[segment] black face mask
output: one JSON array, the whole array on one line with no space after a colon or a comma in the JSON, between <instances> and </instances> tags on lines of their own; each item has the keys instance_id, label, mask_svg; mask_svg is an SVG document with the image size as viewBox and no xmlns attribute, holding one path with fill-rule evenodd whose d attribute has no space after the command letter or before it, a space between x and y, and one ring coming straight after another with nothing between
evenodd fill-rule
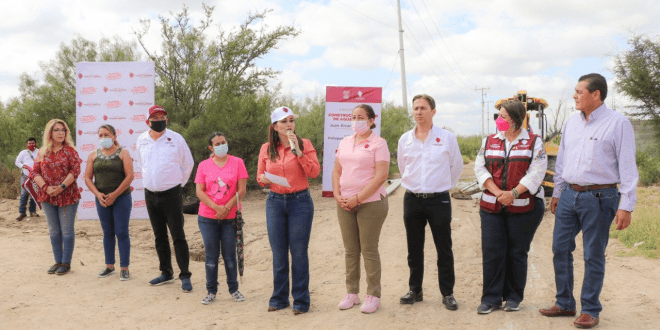
<instances>
[{"instance_id":1,"label":"black face mask","mask_svg":"<svg viewBox=\"0 0 660 330\"><path fill-rule=\"evenodd\" d=\"M151 121L151 129L159 133L165 130L166 128L166 124L167 124L165 120L160 120L162 121Z\"/></svg>"}]
</instances>

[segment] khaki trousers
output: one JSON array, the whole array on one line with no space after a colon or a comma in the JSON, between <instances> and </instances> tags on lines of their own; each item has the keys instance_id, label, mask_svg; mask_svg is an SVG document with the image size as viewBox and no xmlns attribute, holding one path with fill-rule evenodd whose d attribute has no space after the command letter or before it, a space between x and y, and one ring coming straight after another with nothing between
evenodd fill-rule
<instances>
[{"instance_id":1,"label":"khaki trousers","mask_svg":"<svg viewBox=\"0 0 660 330\"><path fill-rule=\"evenodd\" d=\"M378 248L380 232L388 212L388 202L387 197L381 197L381 200L366 203L358 206L349 212L337 206L337 214L345 249L346 283L348 294L359 294L360 270L360 255L363 255L367 282L367 294L377 297L381 297L381 266Z\"/></svg>"}]
</instances>

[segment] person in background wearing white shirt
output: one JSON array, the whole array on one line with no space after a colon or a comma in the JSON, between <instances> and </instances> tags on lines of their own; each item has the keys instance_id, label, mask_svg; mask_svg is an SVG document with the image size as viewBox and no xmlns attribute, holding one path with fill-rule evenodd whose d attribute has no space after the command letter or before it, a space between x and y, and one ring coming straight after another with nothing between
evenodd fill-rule
<instances>
[{"instance_id":1,"label":"person in background wearing white shirt","mask_svg":"<svg viewBox=\"0 0 660 330\"><path fill-rule=\"evenodd\" d=\"M174 275L171 259L171 253L168 236L168 227L172 237L176 258L180 271L179 277L182 283L181 288L184 292L192 292L191 275L189 268L189 250L184 231L184 219L182 209L182 188L187 182L193 170L194 162L189 147L181 135L166 128L167 120L167 113L163 107L154 104L149 110L149 117L147 123L151 129L141 134L136 143L137 147L138 163L142 171L146 205L149 216L155 236L155 244L160 263L159 268L161 272L160 276L150 281L150 285L160 285L174 282Z\"/></svg>"},{"instance_id":2,"label":"person in background wearing white shirt","mask_svg":"<svg viewBox=\"0 0 660 330\"><path fill-rule=\"evenodd\" d=\"M401 185L407 190L404 196L404 223L407 237L408 263L410 269L409 292L399 300L401 304L412 304L423 300L422 286L424 271L424 254L425 228L428 223L432 233L438 257L437 263L439 285L445 307L450 310L456 310L458 306L453 296L453 290L455 282L454 261L451 236L451 202L448 190L456 186L463 168L463 162L456 136L452 133L433 124L433 117L436 112L434 99L425 94L413 97L413 113L416 124L415 128L403 134L398 143L397 163L402 176Z\"/></svg>"},{"instance_id":3,"label":"person in background wearing white shirt","mask_svg":"<svg viewBox=\"0 0 660 330\"><path fill-rule=\"evenodd\" d=\"M28 169L33 167L34 161L38 155L39 150L37 147L36 139L33 137L29 137L26 142L27 149L21 151L16 159L15 164L22 171L21 178L21 192L19 204L19 215L15 220L20 221L27 217L26 208L29 200L29 205L30 217L40 217L36 212L36 203L29 193L22 186L30 172Z\"/></svg>"},{"instance_id":4,"label":"person in background wearing white shirt","mask_svg":"<svg viewBox=\"0 0 660 330\"><path fill-rule=\"evenodd\" d=\"M639 177L636 162L636 153L634 132L631 123L624 115L609 108L604 104L608 89L606 80L602 75L593 73L579 78L573 97L579 112L570 117L564 127L556 164L555 187L551 204L551 212L556 215L553 239L553 260L557 293L555 303L551 308L538 310L543 316L576 316L576 303L573 293L574 276L573 269L573 252L576 248L575 237L582 230L585 267L581 296L581 314L573 323L580 328L591 328L599 323L599 313L603 310L599 298L602 289L605 272L605 251L608 244L611 224L614 219L617 231L628 227L637 198L635 192Z\"/></svg>"},{"instance_id":5,"label":"person in background wearing white shirt","mask_svg":"<svg viewBox=\"0 0 660 330\"><path fill-rule=\"evenodd\" d=\"M480 204L483 280L481 304L477 309L478 314L487 314L501 307L502 301L506 301L505 311L518 311L523 298L527 279L528 255L534 235L543 217L545 209L544 190L540 185L545 175L547 167L547 157L542 139L524 129L523 125L526 115L526 109L522 102L515 100L503 103L496 123L499 132L484 138L475 162L475 174L481 189L485 189Z\"/></svg>"}]
</instances>

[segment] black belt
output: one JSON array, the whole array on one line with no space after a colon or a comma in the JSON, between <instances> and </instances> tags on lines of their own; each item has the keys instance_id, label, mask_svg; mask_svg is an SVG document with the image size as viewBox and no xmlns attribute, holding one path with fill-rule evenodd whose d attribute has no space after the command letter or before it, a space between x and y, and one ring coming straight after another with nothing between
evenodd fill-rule
<instances>
[{"instance_id":1,"label":"black belt","mask_svg":"<svg viewBox=\"0 0 660 330\"><path fill-rule=\"evenodd\" d=\"M174 187L164 191L151 191L145 188L145 192L152 194L155 196L158 196L171 194L176 192L180 190L181 189L181 185L178 185Z\"/></svg>"},{"instance_id":2,"label":"black belt","mask_svg":"<svg viewBox=\"0 0 660 330\"><path fill-rule=\"evenodd\" d=\"M449 194L448 193L448 191L431 193L415 193L408 190L407 189L407 193L409 193L417 197L417 198L421 198L425 199L438 197Z\"/></svg>"}]
</instances>

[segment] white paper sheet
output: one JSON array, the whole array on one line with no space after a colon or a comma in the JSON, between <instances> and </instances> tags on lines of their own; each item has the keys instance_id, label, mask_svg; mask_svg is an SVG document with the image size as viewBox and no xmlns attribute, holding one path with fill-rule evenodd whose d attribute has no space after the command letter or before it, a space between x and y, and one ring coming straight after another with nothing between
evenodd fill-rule
<instances>
[{"instance_id":1,"label":"white paper sheet","mask_svg":"<svg viewBox=\"0 0 660 330\"><path fill-rule=\"evenodd\" d=\"M287 180L286 178L272 174L268 172L264 172L266 178L271 181L271 182L279 185L285 187L290 187L290 185Z\"/></svg>"}]
</instances>

